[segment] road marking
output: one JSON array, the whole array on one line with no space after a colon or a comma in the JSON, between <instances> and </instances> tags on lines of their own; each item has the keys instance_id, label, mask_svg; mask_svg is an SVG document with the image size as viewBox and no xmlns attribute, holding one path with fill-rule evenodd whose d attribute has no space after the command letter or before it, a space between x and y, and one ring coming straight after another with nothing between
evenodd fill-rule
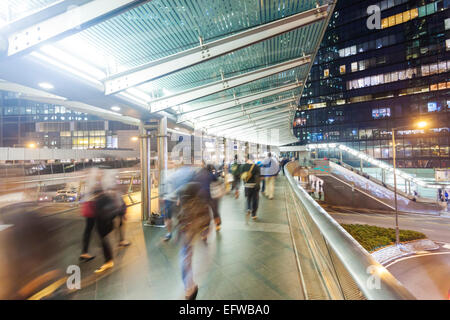
<instances>
[{"instance_id":1,"label":"road marking","mask_svg":"<svg viewBox=\"0 0 450 320\"><path fill-rule=\"evenodd\" d=\"M397 263L398 262L410 259L422 257L433 255L443 255L450 254L450 252L439 252L435 253L430 253L417 255L401 258L392 262L384 267L387 268Z\"/></svg>"},{"instance_id":2,"label":"road marking","mask_svg":"<svg viewBox=\"0 0 450 320\"><path fill-rule=\"evenodd\" d=\"M5 225L0 225L0 231L3 231L8 228L14 226L11 224L7 225L9 224L3 224Z\"/></svg>"}]
</instances>

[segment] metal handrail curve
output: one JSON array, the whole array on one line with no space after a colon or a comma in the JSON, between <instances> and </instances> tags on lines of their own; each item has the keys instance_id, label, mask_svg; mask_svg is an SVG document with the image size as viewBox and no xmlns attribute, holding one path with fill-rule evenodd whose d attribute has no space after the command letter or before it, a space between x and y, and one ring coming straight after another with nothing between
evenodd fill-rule
<instances>
[{"instance_id":1,"label":"metal handrail curve","mask_svg":"<svg viewBox=\"0 0 450 320\"><path fill-rule=\"evenodd\" d=\"M328 244L357 285L360 290L367 299L372 300L414 300L416 299L389 271L378 262L340 225L294 180L289 170L285 170L286 176L290 186L306 210L306 214L308 214ZM379 278L379 287L373 287L370 284L374 276ZM371 274L368 270L374 270L376 274Z\"/></svg>"}]
</instances>

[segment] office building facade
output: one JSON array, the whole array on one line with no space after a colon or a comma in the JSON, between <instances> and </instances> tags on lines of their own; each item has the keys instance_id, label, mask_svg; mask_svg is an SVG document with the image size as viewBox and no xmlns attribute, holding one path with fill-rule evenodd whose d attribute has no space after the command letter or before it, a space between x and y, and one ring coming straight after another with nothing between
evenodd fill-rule
<instances>
[{"instance_id":1,"label":"office building facade","mask_svg":"<svg viewBox=\"0 0 450 320\"><path fill-rule=\"evenodd\" d=\"M138 142L131 138L138 135L138 128L121 122L104 120L98 117L70 110L62 106L22 99L19 94L12 92L0 91L0 147L26 147L32 144L35 147L57 149L131 149L138 150Z\"/></svg>"},{"instance_id":2,"label":"office building facade","mask_svg":"<svg viewBox=\"0 0 450 320\"><path fill-rule=\"evenodd\" d=\"M304 89L293 125L294 133L299 140L300 145L323 143L341 143L381 160L392 163L392 129L396 127L397 166L407 168L425 168L450 167L449 143L450 105L450 0L427 1L423 0L397 0L369 1L347 0L338 2ZM373 5L380 9L380 24L373 28L376 14L368 15L368 8ZM420 130L414 125L419 121L427 121L428 127Z\"/></svg>"}]
</instances>

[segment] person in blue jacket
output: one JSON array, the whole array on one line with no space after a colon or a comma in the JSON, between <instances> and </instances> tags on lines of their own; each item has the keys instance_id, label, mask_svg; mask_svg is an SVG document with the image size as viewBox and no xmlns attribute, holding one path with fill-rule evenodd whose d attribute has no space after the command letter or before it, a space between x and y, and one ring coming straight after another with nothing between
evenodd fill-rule
<instances>
[{"instance_id":1,"label":"person in blue jacket","mask_svg":"<svg viewBox=\"0 0 450 320\"><path fill-rule=\"evenodd\" d=\"M264 194L268 199L272 200L274 196L275 178L278 174L280 170L280 166L278 161L269 151L267 158L265 158L262 162L261 175L263 176L265 180L266 186Z\"/></svg>"}]
</instances>

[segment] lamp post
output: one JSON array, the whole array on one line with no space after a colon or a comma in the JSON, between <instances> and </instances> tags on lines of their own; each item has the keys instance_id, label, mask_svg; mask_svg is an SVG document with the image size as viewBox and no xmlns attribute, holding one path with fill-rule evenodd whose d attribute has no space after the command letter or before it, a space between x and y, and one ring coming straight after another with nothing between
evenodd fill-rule
<instances>
[{"instance_id":1,"label":"lamp post","mask_svg":"<svg viewBox=\"0 0 450 320\"><path fill-rule=\"evenodd\" d=\"M397 191L396 170L396 151L395 136L395 132L396 128L392 128L392 139L393 159L393 165L394 185L394 194L395 214L395 222L396 242L397 247L400 243L399 238L399 233L398 216L397 195Z\"/></svg>"},{"instance_id":2,"label":"lamp post","mask_svg":"<svg viewBox=\"0 0 450 320\"><path fill-rule=\"evenodd\" d=\"M406 128L404 127L399 127L395 128L392 128L392 139L393 161L393 165L394 187L394 195L395 217L395 223L396 241L396 245L398 246L400 242L399 235L398 212L397 197L397 189L396 168L396 148L395 135L395 131L402 128ZM417 127L422 128L424 128L428 126L427 122L423 121L421 121L417 123Z\"/></svg>"}]
</instances>

